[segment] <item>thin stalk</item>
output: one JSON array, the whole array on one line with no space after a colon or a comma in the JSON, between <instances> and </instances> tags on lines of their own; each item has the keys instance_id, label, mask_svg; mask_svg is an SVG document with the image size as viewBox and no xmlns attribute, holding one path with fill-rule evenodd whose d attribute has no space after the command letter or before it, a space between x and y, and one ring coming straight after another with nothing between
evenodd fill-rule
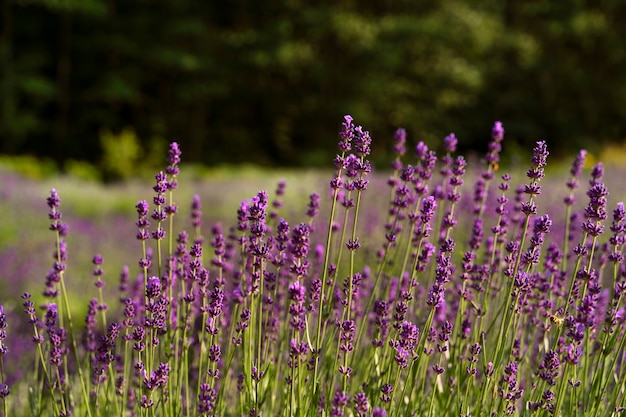
<instances>
[{"instance_id":1,"label":"thin stalk","mask_svg":"<svg viewBox=\"0 0 626 417\"><path fill-rule=\"evenodd\" d=\"M425 379L422 374L418 376L421 370L424 359L427 355L423 352L427 341L428 334L430 330L436 309L435 308L431 308L426 322L421 333L416 350L418 355L417 364L413 364L408 378L409 384L408 392L413 394L416 380L421 380L423 385ZM407 389L407 384L403 387L402 398L403 398ZM408 413L408 404L406 412ZM426 365L428 361L426 358Z\"/></svg>"},{"instance_id":2,"label":"thin stalk","mask_svg":"<svg viewBox=\"0 0 626 417\"><path fill-rule=\"evenodd\" d=\"M62 270L59 274L62 298L65 311L67 315L68 323L68 327L72 348L77 365L77 371L81 385L81 389L88 417L91 417L92 415L89 399L89 395L84 375L83 374L80 358L79 359L76 340L70 308L64 277L64 273ZM60 261L60 238L57 230L57 246L59 257L59 263Z\"/></svg>"},{"instance_id":3,"label":"thin stalk","mask_svg":"<svg viewBox=\"0 0 626 417\"><path fill-rule=\"evenodd\" d=\"M4 384L5 382L5 374L3 361L1 356L0 358L0 383ZM3 405L3 410L4 416L8 416L8 406L7 402L5 398L2 399ZM0 341L0 343L0 348L2 345Z\"/></svg>"},{"instance_id":4,"label":"thin stalk","mask_svg":"<svg viewBox=\"0 0 626 417\"><path fill-rule=\"evenodd\" d=\"M319 364L323 335L322 328L324 300L326 291L326 282L328 278L328 269L330 258L330 253L333 229L333 224L337 203L339 188L335 188L333 194L332 199L330 216L328 225L324 259L324 264L322 274L322 285L318 309L318 318L316 330L315 348L314 357L314 370L313 379L314 393L313 397L315 398L319 390ZM337 172L336 178L341 178L343 168L341 166ZM345 158L345 152L343 152L341 157Z\"/></svg>"}]
</instances>

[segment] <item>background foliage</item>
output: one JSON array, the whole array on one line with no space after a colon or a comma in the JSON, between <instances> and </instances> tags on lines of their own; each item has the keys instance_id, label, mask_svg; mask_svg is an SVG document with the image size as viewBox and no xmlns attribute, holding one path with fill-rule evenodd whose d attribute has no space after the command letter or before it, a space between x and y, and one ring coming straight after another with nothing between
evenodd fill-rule
<instances>
[{"instance_id":1,"label":"background foliage","mask_svg":"<svg viewBox=\"0 0 626 417\"><path fill-rule=\"evenodd\" d=\"M115 179L167 141L178 141L186 152L185 161L215 164L247 161L267 165L324 165L335 145L339 120L346 112L366 122L376 140L374 153L382 162L388 159L393 130L404 126L413 140L428 140L434 145L452 130L459 136L461 147L484 151L493 119L505 122L508 148L529 149L536 140L546 139L554 153L571 154L582 147L591 149L624 139L626 127L626 51L625 2L613 0L509 1L428 0L368 1L235 0L227 2L160 0L2 0L0 46L0 153L49 157L60 166L76 167L76 160L98 164L107 176ZM117 137L123 159L101 157L115 147Z\"/></svg>"}]
</instances>

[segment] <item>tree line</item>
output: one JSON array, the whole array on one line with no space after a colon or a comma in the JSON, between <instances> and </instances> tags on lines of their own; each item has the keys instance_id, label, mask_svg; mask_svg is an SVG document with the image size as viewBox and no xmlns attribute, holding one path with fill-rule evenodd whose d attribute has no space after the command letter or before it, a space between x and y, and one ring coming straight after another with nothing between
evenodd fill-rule
<instances>
[{"instance_id":1,"label":"tree line","mask_svg":"<svg viewBox=\"0 0 626 417\"><path fill-rule=\"evenodd\" d=\"M622 140L626 132L626 25L626 3L621 1L543 0L514 1L424 0L323 0L311 2L300 0L234 0L226 2L163 0L3 0L0 39L0 153L51 157L61 165L69 158L97 163L102 156L103 138L132 128L144 152L160 142L179 141L187 160L207 164L251 162L267 165L325 165L334 152L342 116L348 112L374 136L374 154L387 161L395 128L405 127L411 141L426 140L435 148L450 131L459 137L461 150L484 151L493 121L502 119L507 133L507 147L524 149L537 140L544 139L558 155Z\"/></svg>"}]
</instances>

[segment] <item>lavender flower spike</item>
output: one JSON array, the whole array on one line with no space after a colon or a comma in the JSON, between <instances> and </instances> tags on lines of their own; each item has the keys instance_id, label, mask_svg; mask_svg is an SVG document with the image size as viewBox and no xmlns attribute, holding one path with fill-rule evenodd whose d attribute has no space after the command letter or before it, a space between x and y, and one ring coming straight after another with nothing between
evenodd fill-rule
<instances>
[{"instance_id":1,"label":"lavender flower spike","mask_svg":"<svg viewBox=\"0 0 626 417\"><path fill-rule=\"evenodd\" d=\"M394 135L394 146L393 148L395 153L400 156L404 155L406 151L406 131L404 128L400 128L398 129L397 129Z\"/></svg>"},{"instance_id":2,"label":"lavender flower spike","mask_svg":"<svg viewBox=\"0 0 626 417\"><path fill-rule=\"evenodd\" d=\"M2 305L0 305L0 369L3 369L3 357L8 353L8 349L4 341L7 336L6 330L7 326L6 314ZM10 393L9 386L5 382L5 378L4 373L0 373L0 399L6 398Z\"/></svg>"},{"instance_id":3,"label":"lavender flower spike","mask_svg":"<svg viewBox=\"0 0 626 417\"><path fill-rule=\"evenodd\" d=\"M493 126L491 135L494 140L498 142L502 141L504 137L505 130L504 129L501 121L496 121Z\"/></svg>"},{"instance_id":4,"label":"lavender flower spike","mask_svg":"<svg viewBox=\"0 0 626 417\"><path fill-rule=\"evenodd\" d=\"M342 152L348 152L353 148L351 143L355 135L354 130L355 128L352 122L353 118L349 115L345 115L344 118L344 122L342 125L342 129L340 133L341 140L338 144L339 150Z\"/></svg>"},{"instance_id":5,"label":"lavender flower spike","mask_svg":"<svg viewBox=\"0 0 626 417\"><path fill-rule=\"evenodd\" d=\"M452 153L456 152L458 141L454 133L450 133L449 135L444 138L444 146L446 151L450 153Z\"/></svg>"}]
</instances>

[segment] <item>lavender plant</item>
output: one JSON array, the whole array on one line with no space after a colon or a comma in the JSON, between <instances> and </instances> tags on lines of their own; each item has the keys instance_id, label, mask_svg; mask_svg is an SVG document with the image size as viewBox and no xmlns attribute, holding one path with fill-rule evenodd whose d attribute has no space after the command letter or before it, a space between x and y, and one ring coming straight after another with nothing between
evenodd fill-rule
<instances>
[{"instance_id":1,"label":"lavender plant","mask_svg":"<svg viewBox=\"0 0 626 417\"><path fill-rule=\"evenodd\" d=\"M54 244L53 262L38 306L29 293L24 294L22 318L32 335L31 373L11 382L5 371L5 356L12 346L11 332L5 307L0 306L0 398L2 415L173 416L436 416L553 415L618 416L626 409L625 328L624 320L626 216L623 201L610 209L602 164L591 169L586 206L576 205L586 152L579 152L560 191L565 204L556 211L541 209L542 184L549 153L546 142L537 142L525 177L512 198L513 174L498 172L504 134L502 123L496 121L482 166L472 167L456 152L458 138L452 133L443 140L444 155L440 158L421 141L408 160L405 130L396 131L391 175L384 185L376 185L369 161L371 134L345 115L329 190L313 193L297 215L286 216L286 181L279 182L273 197L263 190L241 203L230 227L218 223L205 227L202 197L194 195L188 220L180 219L176 197L181 151L175 142L170 147L167 167L156 175L152 201L137 201L135 265L121 270L117 297L107 300L105 265L102 255L92 257L94 285L88 301L70 296L66 285L81 273L68 269L67 240L72 238L68 225L62 221L60 197L54 188L47 199ZM382 209L382 224L367 224L368 211ZM83 321L76 319L74 306L83 302L86 313ZM387 206L374 203L388 193Z\"/></svg>"}]
</instances>

